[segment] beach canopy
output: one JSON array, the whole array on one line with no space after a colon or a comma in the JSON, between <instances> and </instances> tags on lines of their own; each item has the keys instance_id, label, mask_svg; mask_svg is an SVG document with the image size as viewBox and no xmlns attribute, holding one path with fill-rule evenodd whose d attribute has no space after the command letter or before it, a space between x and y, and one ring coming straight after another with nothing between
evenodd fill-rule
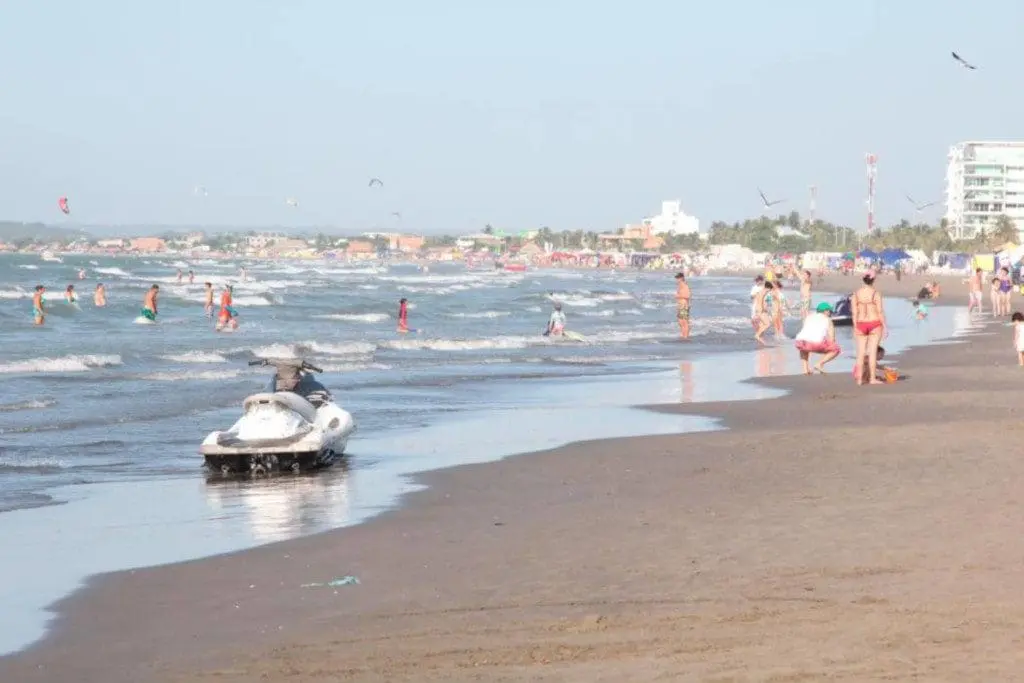
<instances>
[{"instance_id":1,"label":"beach canopy","mask_svg":"<svg viewBox=\"0 0 1024 683\"><path fill-rule=\"evenodd\" d=\"M882 262L887 265L891 265L903 260L911 258L907 252L900 248L885 248L879 255Z\"/></svg>"},{"instance_id":2,"label":"beach canopy","mask_svg":"<svg viewBox=\"0 0 1024 683\"><path fill-rule=\"evenodd\" d=\"M875 252L870 249L865 249L860 251L857 255L859 258L873 260L878 258L879 254Z\"/></svg>"}]
</instances>

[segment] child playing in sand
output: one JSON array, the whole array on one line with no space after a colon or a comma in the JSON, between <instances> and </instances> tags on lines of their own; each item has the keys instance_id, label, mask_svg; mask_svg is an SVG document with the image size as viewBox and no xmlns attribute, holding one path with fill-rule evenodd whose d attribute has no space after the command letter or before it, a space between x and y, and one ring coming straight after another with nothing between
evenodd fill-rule
<instances>
[{"instance_id":1,"label":"child playing in sand","mask_svg":"<svg viewBox=\"0 0 1024 683\"><path fill-rule=\"evenodd\" d=\"M882 365L882 361L885 356L885 348L879 345L877 351L876 377L878 381L886 383L892 383L898 380L899 374L897 370L891 367ZM863 371L862 382L866 384L870 382L869 369L865 364ZM856 367L853 374L856 378Z\"/></svg>"},{"instance_id":2,"label":"child playing in sand","mask_svg":"<svg viewBox=\"0 0 1024 683\"><path fill-rule=\"evenodd\" d=\"M1013 312L1011 319L1014 331L1014 346L1017 352L1019 365L1024 367L1024 315L1020 312Z\"/></svg>"},{"instance_id":3,"label":"child playing in sand","mask_svg":"<svg viewBox=\"0 0 1024 683\"><path fill-rule=\"evenodd\" d=\"M917 320L925 320L928 316L928 309L926 304L918 300L914 300L912 303L914 310L914 315Z\"/></svg>"}]
</instances>

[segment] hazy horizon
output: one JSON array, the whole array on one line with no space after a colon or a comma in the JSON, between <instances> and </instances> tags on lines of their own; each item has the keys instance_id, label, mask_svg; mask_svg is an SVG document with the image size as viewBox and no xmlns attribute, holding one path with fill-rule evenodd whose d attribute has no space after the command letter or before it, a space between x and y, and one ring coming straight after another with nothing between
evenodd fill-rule
<instances>
[{"instance_id":1,"label":"hazy horizon","mask_svg":"<svg viewBox=\"0 0 1024 683\"><path fill-rule=\"evenodd\" d=\"M18 221L101 226L285 226L289 231L319 224L334 232L401 231L425 234L476 232L487 223L510 232L534 227L611 231L659 211L662 200L679 198L705 231L713 220L732 222L761 214L758 186L770 197L789 200L770 213L808 212L810 184L818 186L818 217L862 229L865 223L865 153L878 154L877 225L889 225L900 219L938 221L941 205L915 216L906 194L921 202L942 199L947 147L964 139L1019 139L1013 67L1020 62L1015 31L1024 21L1024 5L997 0L980 7L946 0L823 4L796 0L768 5L731 0L695 5L649 0L612 8L566 0L501 5L454 0L425 5L406 0L338 4L324 0L133 3L126 0L20 2L0 10L0 54L11 67L0 74L6 104L0 112L0 216ZM953 49L980 68L969 72L950 58ZM64 220L55 206L59 196L68 196L72 214ZM385 186L367 187L374 176Z\"/></svg>"}]
</instances>

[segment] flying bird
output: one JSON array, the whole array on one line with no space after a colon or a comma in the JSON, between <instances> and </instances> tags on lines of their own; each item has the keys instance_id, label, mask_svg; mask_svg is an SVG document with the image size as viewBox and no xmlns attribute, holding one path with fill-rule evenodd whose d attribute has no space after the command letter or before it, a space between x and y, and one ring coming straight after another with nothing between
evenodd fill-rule
<instances>
[{"instance_id":1,"label":"flying bird","mask_svg":"<svg viewBox=\"0 0 1024 683\"><path fill-rule=\"evenodd\" d=\"M372 178L369 181L368 186L373 187L375 183L379 186L383 187L383 182L378 178Z\"/></svg>"},{"instance_id":2,"label":"flying bird","mask_svg":"<svg viewBox=\"0 0 1024 683\"><path fill-rule=\"evenodd\" d=\"M955 51L951 51L951 56L958 62L966 68L970 70L976 70L977 68L976 66L969 63L959 56Z\"/></svg>"},{"instance_id":3,"label":"flying bird","mask_svg":"<svg viewBox=\"0 0 1024 683\"><path fill-rule=\"evenodd\" d=\"M906 197L910 203L914 206L916 212L921 212L921 211L938 203L937 201L932 201L923 203L919 203L914 200L910 195L906 195Z\"/></svg>"},{"instance_id":4,"label":"flying bird","mask_svg":"<svg viewBox=\"0 0 1024 683\"><path fill-rule=\"evenodd\" d=\"M770 201L762 191L758 187L758 191L763 203L765 208L770 208L770 207L781 203L785 201L784 199L778 200Z\"/></svg>"}]
</instances>

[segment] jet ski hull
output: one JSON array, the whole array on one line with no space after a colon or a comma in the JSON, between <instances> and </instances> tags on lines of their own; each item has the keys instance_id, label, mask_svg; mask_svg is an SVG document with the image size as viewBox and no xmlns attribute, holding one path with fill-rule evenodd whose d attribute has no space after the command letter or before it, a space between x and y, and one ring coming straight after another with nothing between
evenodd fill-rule
<instances>
[{"instance_id":1,"label":"jet ski hull","mask_svg":"<svg viewBox=\"0 0 1024 683\"><path fill-rule=\"evenodd\" d=\"M321 452L257 452L211 453L204 454L206 468L212 472L219 472L225 475L266 474L281 472L298 473L321 469L332 465L344 455L333 451L323 451Z\"/></svg>"}]
</instances>

